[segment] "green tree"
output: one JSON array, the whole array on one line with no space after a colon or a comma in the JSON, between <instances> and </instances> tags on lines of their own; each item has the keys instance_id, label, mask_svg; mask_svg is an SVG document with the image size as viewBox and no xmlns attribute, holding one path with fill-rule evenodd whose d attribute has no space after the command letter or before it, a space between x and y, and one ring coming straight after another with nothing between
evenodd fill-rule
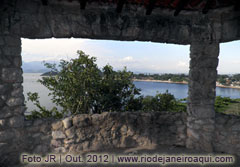
<instances>
[{"instance_id":1,"label":"green tree","mask_svg":"<svg viewBox=\"0 0 240 167\"><path fill-rule=\"evenodd\" d=\"M142 103L142 110L145 111L174 111L178 112L182 111L185 112L186 110L186 104L182 103L181 102L176 100L174 96L167 91L164 93L158 93L154 96L147 96L143 98Z\"/></svg>"},{"instance_id":2,"label":"green tree","mask_svg":"<svg viewBox=\"0 0 240 167\"><path fill-rule=\"evenodd\" d=\"M61 60L61 61L58 69L55 64L44 63L46 64L44 65L52 71L58 74L55 76L50 76L44 77L38 81L50 90L49 96L52 96L52 101L57 105L62 107L64 113L69 113L73 114L82 113L100 113L106 111L133 111L137 110L141 108L141 102L140 89L136 88L132 81L133 73L128 71L125 67L122 71L114 71L110 65L105 66L102 71L97 67L96 62L96 58L88 55L81 51L78 51L78 58L69 61ZM39 102L35 103L40 106Z\"/></svg>"},{"instance_id":3,"label":"green tree","mask_svg":"<svg viewBox=\"0 0 240 167\"><path fill-rule=\"evenodd\" d=\"M126 67L121 71L114 71L112 67L109 65L105 65L107 66L103 67L103 71L102 75L100 91L101 97L100 101L101 105L101 110L104 111L133 111L141 109L141 97L136 98L136 95L140 95L140 89L137 89L133 83L132 78L133 80L133 73L128 71L127 71Z\"/></svg>"},{"instance_id":4,"label":"green tree","mask_svg":"<svg viewBox=\"0 0 240 167\"><path fill-rule=\"evenodd\" d=\"M28 97L28 101L31 101L38 109L38 111L36 110L31 111L31 114L27 115L26 116L27 119L33 119L45 117L49 117L62 118L63 116L63 114L62 113L58 111L56 107L54 107L50 110L46 109L46 107L40 105L38 93L34 92L34 93L29 92L27 93Z\"/></svg>"},{"instance_id":5,"label":"green tree","mask_svg":"<svg viewBox=\"0 0 240 167\"><path fill-rule=\"evenodd\" d=\"M62 107L65 113L71 112L72 114L77 113L88 113L92 111L97 104L99 97L100 99L98 90L100 82L99 81L101 78L100 71L95 63L97 58L93 57L90 57L81 51L77 51L79 57L75 59L71 59L70 61L61 60L59 67L60 69L59 71L56 67L56 65L46 64L46 67L53 71L59 73L55 76L43 77L40 83L47 87L51 91L50 96L51 94L53 103L54 103Z\"/></svg>"}]
</instances>

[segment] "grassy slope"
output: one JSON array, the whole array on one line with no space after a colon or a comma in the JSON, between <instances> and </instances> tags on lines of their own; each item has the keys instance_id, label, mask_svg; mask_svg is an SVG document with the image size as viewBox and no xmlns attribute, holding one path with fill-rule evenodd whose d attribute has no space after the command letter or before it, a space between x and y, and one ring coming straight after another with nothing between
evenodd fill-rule
<instances>
[{"instance_id":1,"label":"grassy slope","mask_svg":"<svg viewBox=\"0 0 240 167\"><path fill-rule=\"evenodd\" d=\"M217 110L217 112L221 112L222 113L236 115L240 116L240 99L232 99L232 101L230 102L222 102L221 105Z\"/></svg>"}]
</instances>

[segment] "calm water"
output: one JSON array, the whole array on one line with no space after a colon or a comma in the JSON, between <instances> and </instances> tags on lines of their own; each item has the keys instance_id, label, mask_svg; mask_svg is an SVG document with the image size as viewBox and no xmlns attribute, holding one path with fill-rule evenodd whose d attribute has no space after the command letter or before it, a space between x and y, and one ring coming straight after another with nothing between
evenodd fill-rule
<instances>
[{"instance_id":1,"label":"calm water","mask_svg":"<svg viewBox=\"0 0 240 167\"><path fill-rule=\"evenodd\" d=\"M138 81L134 83L138 89L139 88L142 89L142 94L146 96L147 95L154 95L157 93L155 92L163 93L167 90L172 94L178 99L187 97L188 87L188 85L180 84L158 83L160 82L146 82ZM38 92L40 97L40 103L45 106L49 109L54 106L51 102L51 97L48 96L49 90L43 86L39 83L36 81L41 78L40 74L38 73L25 73L23 74L24 80L24 84L23 82L25 100L27 101L27 92ZM240 89L222 88L217 87L216 92L217 95L227 97L236 98L240 98ZM31 102L27 102L28 111L29 111L35 108L33 104Z\"/></svg>"}]
</instances>

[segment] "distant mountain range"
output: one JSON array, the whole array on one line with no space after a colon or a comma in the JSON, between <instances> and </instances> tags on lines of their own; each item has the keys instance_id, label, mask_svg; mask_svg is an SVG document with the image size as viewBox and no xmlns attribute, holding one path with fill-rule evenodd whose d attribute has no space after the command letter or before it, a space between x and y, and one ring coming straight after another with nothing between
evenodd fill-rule
<instances>
[{"instance_id":1,"label":"distant mountain range","mask_svg":"<svg viewBox=\"0 0 240 167\"><path fill-rule=\"evenodd\" d=\"M22 66L23 72L26 73L45 73L51 71L45 67L43 61L39 61L25 62L23 60ZM155 73L148 71L150 72L143 71L141 72L137 70L129 70L136 74L147 74L145 75L150 74L155 74ZM59 62L60 61L46 61L44 62L51 63L56 63L58 66ZM114 68L114 70L121 70L123 69L118 69ZM157 73L160 74L166 74L164 73Z\"/></svg>"},{"instance_id":2,"label":"distant mountain range","mask_svg":"<svg viewBox=\"0 0 240 167\"><path fill-rule=\"evenodd\" d=\"M45 67L43 61L39 61L25 62L23 60L22 66L23 72L26 73L44 73L50 71L50 70ZM52 61L45 61L48 63L54 63L58 64L60 62Z\"/></svg>"}]
</instances>

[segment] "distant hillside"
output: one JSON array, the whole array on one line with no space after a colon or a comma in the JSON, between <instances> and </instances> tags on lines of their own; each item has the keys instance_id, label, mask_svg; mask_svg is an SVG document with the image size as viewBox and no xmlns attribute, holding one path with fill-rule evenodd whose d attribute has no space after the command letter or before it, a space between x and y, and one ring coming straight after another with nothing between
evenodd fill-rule
<instances>
[{"instance_id":1,"label":"distant hillside","mask_svg":"<svg viewBox=\"0 0 240 167\"><path fill-rule=\"evenodd\" d=\"M43 61L34 61L30 62L23 62L22 67L24 73L44 73L49 71L49 69L48 69L44 66ZM47 63L57 63L58 65L58 62L52 61L47 61Z\"/></svg>"}]
</instances>

